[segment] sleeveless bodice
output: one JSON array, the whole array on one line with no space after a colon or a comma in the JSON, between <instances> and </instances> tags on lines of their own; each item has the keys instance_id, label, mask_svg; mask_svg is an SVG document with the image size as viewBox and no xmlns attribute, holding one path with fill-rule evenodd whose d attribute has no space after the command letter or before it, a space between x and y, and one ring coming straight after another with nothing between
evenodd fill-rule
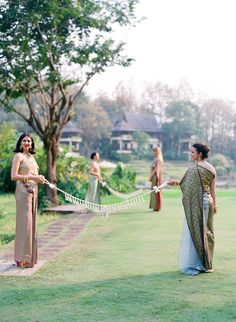
<instances>
[{"instance_id":1,"label":"sleeveless bodice","mask_svg":"<svg viewBox=\"0 0 236 322\"><path fill-rule=\"evenodd\" d=\"M34 175L38 175L38 166L33 155L28 155L30 156L24 156L23 160L20 162L19 171L18 169L18 174L23 175L30 175L28 174Z\"/></svg>"},{"instance_id":2,"label":"sleeveless bodice","mask_svg":"<svg viewBox=\"0 0 236 322\"><path fill-rule=\"evenodd\" d=\"M31 155L24 155L24 157L20 163L19 169L18 170L18 174L27 176L28 175L38 175L38 165L33 155L29 154ZM26 191L26 189L24 184L22 181L18 180L17 183L18 189L19 187L22 191ZM32 180L27 181L30 182L34 185L35 185L35 182Z\"/></svg>"}]
</instances>

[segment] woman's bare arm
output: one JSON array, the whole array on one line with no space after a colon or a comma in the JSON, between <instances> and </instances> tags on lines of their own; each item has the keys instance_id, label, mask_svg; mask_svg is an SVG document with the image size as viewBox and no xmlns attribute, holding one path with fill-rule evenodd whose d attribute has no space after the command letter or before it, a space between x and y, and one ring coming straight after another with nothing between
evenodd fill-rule
<instances>
[{"instance_id":1,"label":"woman's bare arm","mask_svg":"<svg viewBox=\"0 0 236 322\"><path fill-rule=\"evenodd\" d=\"M210 188L211 195L213 200L213 204L214 212L215 213L217 212L216 201L216 178L215 176L211 183Z\"/></svg>"},{"instance_id":2,"label":"woman's bare arm","mask_svg":"<svg viewBox=\"0 0 236 322\"><path fill-rule=\"evenodd\" d=\"M22 156L21 158L20 154L16 154L13 159L12 163L11 174L11 180L15 181L20 180L20 181L24 181L26 176L24 175L22 175L18 174L19 169L21 160L22 160Z\"/></svg>"}]
</instances>

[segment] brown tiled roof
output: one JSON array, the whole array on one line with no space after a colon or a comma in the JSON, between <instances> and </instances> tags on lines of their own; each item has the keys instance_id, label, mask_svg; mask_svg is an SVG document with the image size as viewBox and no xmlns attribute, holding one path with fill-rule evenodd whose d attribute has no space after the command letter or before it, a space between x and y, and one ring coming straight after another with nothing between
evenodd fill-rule
<instances>
[{"instance_id":1,"label":"brown tiled roof","mask_svg":"<svg viewBox=\"0 0 236 322\"><path fill-rule=\"evenodd\" d=\"M161 126L156 116L152 114L137 114L126 112L125 112L123 116L123 120L116 122L113 127L112 131L115 132L121 131L132 132L142 132L153 133L162 132Z\"/></svg>"},{"instance_id":2,"label":"brown tiled roof","mask_svg":"<svg viewBox=\"0 0 236 322\"><path fill-rule=\"evenodd\" d=\"M65 126L63 130L63 133L69 133L78 134L83 132L71 121L69 121Z\"/></svg>"},{"instance_id":3,"label":"brown tiled roof","mask_svg":"<svg viewBox=\"0 0 236 322\"><path fill-rule=\"evenodd\" d=\"M113 127L112 131L119 131L134 132L135 130L131 125L126 122L128 121L122 120L117 122L116 122L114 126Z\"/></svg>"}]
</instances>

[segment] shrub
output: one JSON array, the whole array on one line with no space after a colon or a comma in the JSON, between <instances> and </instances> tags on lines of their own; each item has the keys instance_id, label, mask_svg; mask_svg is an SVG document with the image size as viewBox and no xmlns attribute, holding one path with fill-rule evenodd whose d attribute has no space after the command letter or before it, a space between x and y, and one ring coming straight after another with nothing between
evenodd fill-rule
<instances>
[{"instance_id":1,"label":"shrub","mask_svg":"<svg viewBox=\"0 0 236 322\"><path fill-rule=\"evenodd\" d=\"M226 172L226 169L224 167L220 166L216 166L215 168L216 170L217 176L224 176Z\"/></svg>"},{"instance_id":2,"label":"shrub","mask_svg":"<svg viewBox=\"0 0 236 322\"><path fill-rule=\"evenodd\" d=\"M134 154L130 153L121 153L113 152L110 154L110 158L111 160L120 162L127 163L134 159Z\"/></svg>"},{"instance_id":3,"label":"shrub","mask_svg":"<svg viewBox=\"0 0 236 322\"><path fill-rule=\"evenodd\" d=\"M15 149L16 141L16 132L12 124L3 123L0 127L0 175L1 179L0 184L0 191L5 192L13 192L15 189L15 182L11 181L11 171L12 159L14 155L13 152L14 147Z\"/></svg>"},{"instance_id":4,"label":"shrub","mask_svg":"<svg viewBox=\"0 0 236 322\"><path fill-rule=\"evenodd\" d=\"M130 192L135 190L136 176L136 172L134 171L132 167L125 167L123 163L118 163L116 168L115 170L107 181L108 185L110 185L114 190L125 193Z\"/></svg>"},{"instance_id":5,"label":"shrub","mask_svg":"<svg viewBox=\"0 0 236 322\"><path fill-rule=\"evenodd\" d=\"M74 157L68 156L69 148L65 148L60 152L60 156L57 162L57 177L58 181L57 183L57 187L66 192L76 197L83 199L85 198L86 193L88 185L87 172L88 172L87 167L88 169L87 160L83 157ZM48 206L46 198L46 193L45 189L40 192L40 198L41 202L40 202L39 206L42 207ZM59 191L58 196L60 202L65 202L64 197Z\"/></svg>"},{"instance_id":6,"label":"shrub","mask_svg":"<svg viewBox=\"0 0 236 322\"><path fill-rule=\"evenodd\" d=\"M231 168L230 163L230 161L222 154L216 154L210 159L211 163L215 168L218 176L222 176L226 174L229 174Z\"/></svg>"}]
</instances>

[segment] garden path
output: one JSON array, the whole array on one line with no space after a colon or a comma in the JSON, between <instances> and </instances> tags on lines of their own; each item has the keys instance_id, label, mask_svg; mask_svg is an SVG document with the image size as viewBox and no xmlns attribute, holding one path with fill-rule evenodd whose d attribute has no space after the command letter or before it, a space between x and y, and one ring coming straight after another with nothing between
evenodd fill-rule
<instances>
[{"instance_id":1,"label":"garden path","mask_svg":"<svg viewBox=\"0 0 236 322\"><path fill-rule=\"evenodd\" d=\"M87 213L83 214L79 213L72 213L70 214L61 216L61 217L51 223L47 229L39 238L39 244L38 242L39 252L39 260L37 264L32 268L23 269L16 267L13 258L13 253L14 241L1 250L0 251L0 276L30 276L34 273L43 265L48 261L51 260L60 253L64 251L69 247L71 242L79 235L86 225L93 217L92 213Z\"/></svg>"}]
</instances>

